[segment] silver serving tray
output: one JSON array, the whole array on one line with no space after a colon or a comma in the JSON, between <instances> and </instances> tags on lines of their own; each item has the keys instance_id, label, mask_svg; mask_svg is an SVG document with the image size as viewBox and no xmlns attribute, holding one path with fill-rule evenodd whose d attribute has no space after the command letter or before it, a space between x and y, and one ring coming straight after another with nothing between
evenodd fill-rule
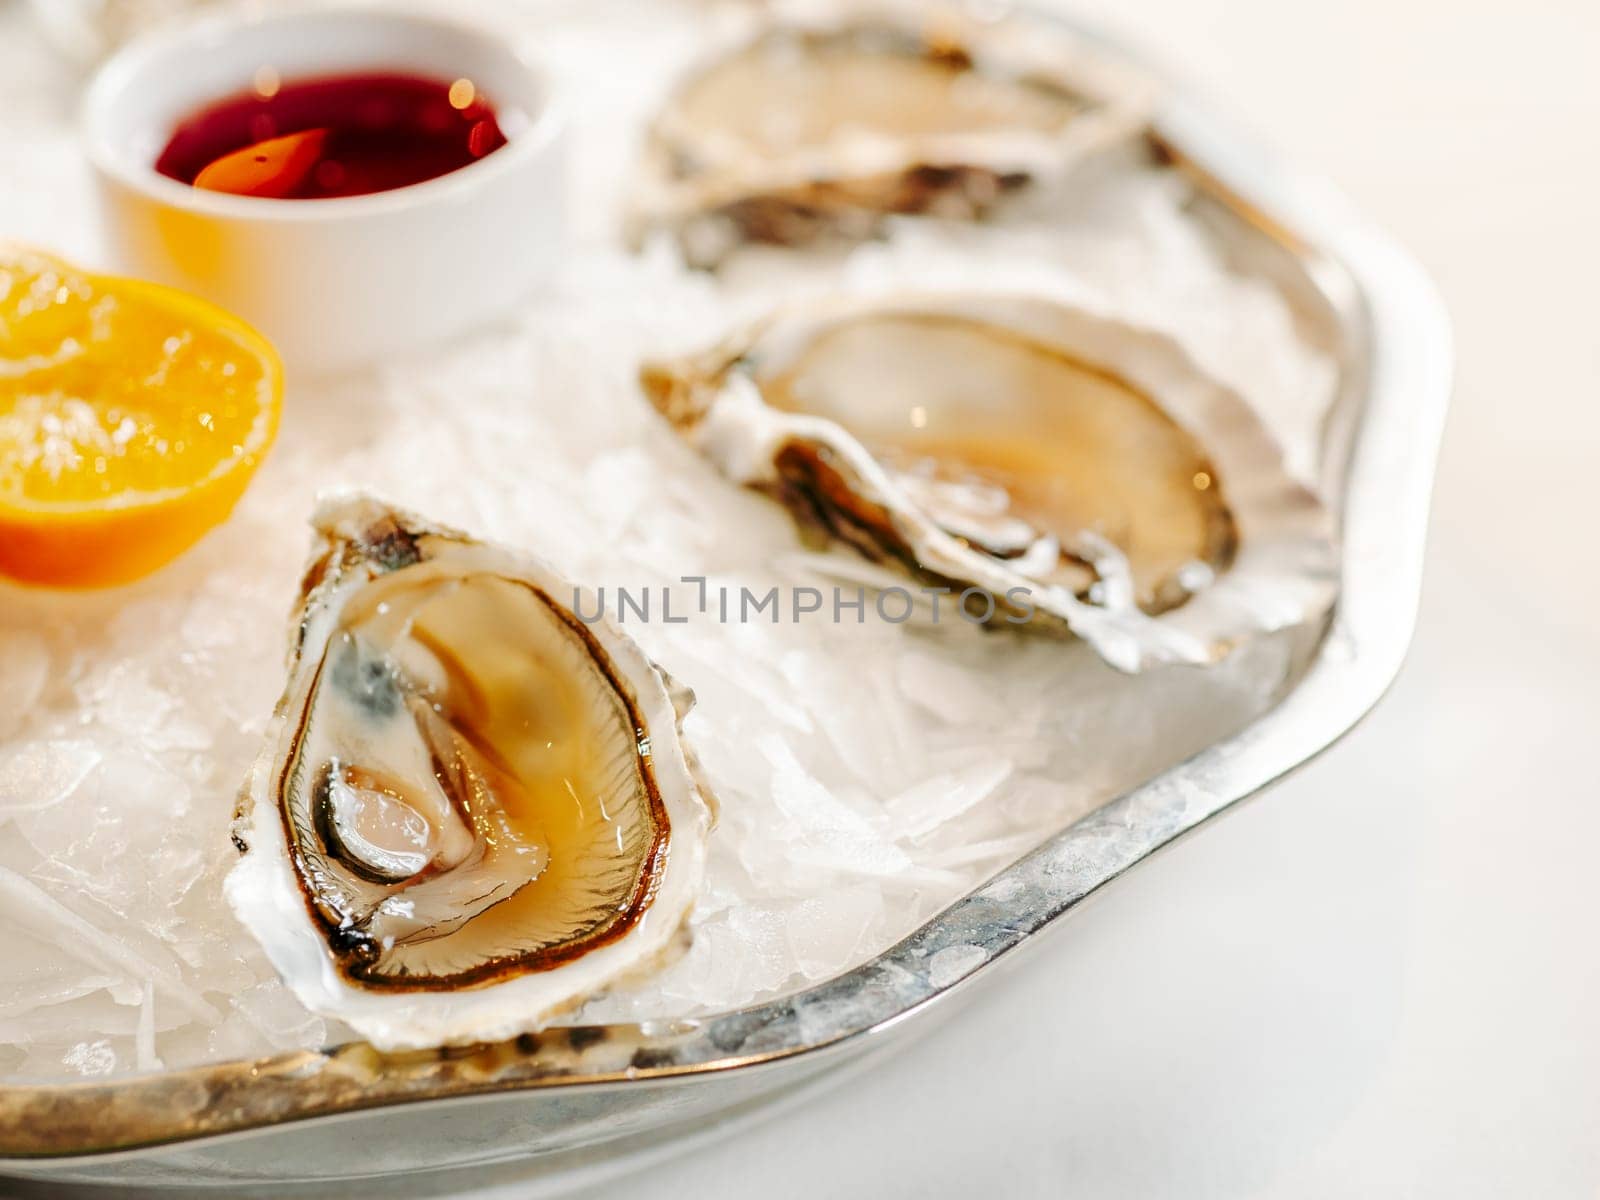
<instances>
[{"instance_id":1,"label":"silver serving tray","mask_svg":"<svg viewBox=\"0 0 1600 1200\"><path fill-rule=\"evenodd\" d=\"M322 1181L539 1158L528 1170L543 1175L706 1137L828 1072L830 1080L926 1022L1093 892L1171 841L1304 764L1352 728L1395 679L1414 627L1435 458L1451 384L1452 353L1447 317L1420 268L1325 186L1298 175L1178 94L1164 104L1149 141L1200 185L1195 208L1242 270L1267 277L1288 297L1304 334L1332 352L1341 369L1338 397L1324 433L1322 480L1343 521L1343 587L1335 618L1310 648L1307 668L1280 704L1249 727L1079 821L865 965L795 996L700 1021L559 1029L491 1046L384 1055L363 1044L97 1082L0 1087L0 1174L156 1186ZM946 946L980 946L984 960L953 973L929 962Z\"/></svg>"}]
</instances>

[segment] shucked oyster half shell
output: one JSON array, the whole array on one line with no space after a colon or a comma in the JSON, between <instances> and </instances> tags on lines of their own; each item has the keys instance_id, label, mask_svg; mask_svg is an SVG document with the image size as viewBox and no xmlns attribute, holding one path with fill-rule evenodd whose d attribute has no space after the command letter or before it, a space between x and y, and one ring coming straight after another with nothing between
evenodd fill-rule
<instances>
[{"instance_id":1,"label":"shucked oyster half shell","mask_svg":"<svg viewBox=\"0 0 1600 1200\"><path fill-rule=\"evenodd\" d=\"M623 976L653 965L674 948L700 884L711 814L679 738L679 722L692 702L616 627L576 616L574 588L545 565L358 496L325 503L314 518L320 541L297 614L288 682L246 789L234 836L244 856L225 881L227 899L294 992L312 1010L344 1021L381 1049L498 1040L530 1029Z\"/></svg>"},{"instance_id":2,"label":"shucked oyster half shell","mask_svg":"<svg viewBox=\"0 0 1600 1200\"><path fill-rule=\"evenodd\" d=\"M669 100L650 131L628 225L636 244L653 227L675 228L691 264L711 268L742 241L799 245L827 231L854 238L870 234L886 213L979 217L1006 193L1032 181L1061 176L1097 150L1127 141L1144 127L1154 90L1147 78L1086 49L1063 26L1020 13L992 22L977 21L952 4L886 4L833 7L772 19L752 36L694 70Z\"/></svg>"},{"instance_id":3,"label":"shucked oyster half shell","mask_svg":"<svg viewBox=\"0 0 1600 1200\"><path fill-rule=\"evenodd\" d=\"M657 408L726 475L783 502L805 528L915 576L998 612L995 622L1070 631L1091 642L1108 662L1130 672L1158 662L1215 662L1243 637L1319 619L1335 598L1336 560L1329 513L1284 467L1278 446L1244 399L1208 376L1168 337L1052 301L980 293L826 300L781 312L702 355L645 365L641 383Z\"/></svg>"}]
</instances>

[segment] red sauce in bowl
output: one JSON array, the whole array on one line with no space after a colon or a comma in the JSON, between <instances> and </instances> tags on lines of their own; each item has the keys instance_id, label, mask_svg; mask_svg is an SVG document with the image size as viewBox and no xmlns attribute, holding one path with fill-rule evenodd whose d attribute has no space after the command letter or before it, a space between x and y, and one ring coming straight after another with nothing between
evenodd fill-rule
<instances>
[{"instance_id":1,"label":"red sauce in bowl","mask_svg":"<svg viewBox=\"0 0 1600 1200\"><path fill-rule=\"evenodd\" d=\"M254 89L217 101L180 122L155 163L158 173L203 189L279 199L313 199L355 196L400 188L448 174L490 154L507 142L494 110L469 80L447 81L393 72L349 74L280 82L268 67L256 74Z\"/></svg>"}]
</instances>

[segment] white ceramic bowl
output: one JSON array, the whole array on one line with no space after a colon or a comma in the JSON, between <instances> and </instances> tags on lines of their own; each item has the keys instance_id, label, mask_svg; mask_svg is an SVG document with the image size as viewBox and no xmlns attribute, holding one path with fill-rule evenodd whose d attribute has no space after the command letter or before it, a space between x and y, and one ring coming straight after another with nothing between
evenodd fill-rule
<instances>
[{"instance_id":1,"label":"white ceramic bowl","mask_svg":"<svg viewBox=\"0 0 1600 1200\"><path fill-rule=\"evenodd\" d=\"M564 163L560 119L542 73L490 34L440 19L368 9L337 9L206 20L146 37L125 47L102 68L88 89L83 116L85 143L100 186L107 250L117 269L192 291L244 317L274 341L292 370L325 371L356 366L455 335L502 313L531 291L554 266L563 236ZM153 164L177 123L204 105L248 88L262 66L284 79L388 68L452 80L467 76L495 106L508 142L476 163L420 184L361 197L280 201L199 190L156 173Z\"/></svg>"}]
</instances>

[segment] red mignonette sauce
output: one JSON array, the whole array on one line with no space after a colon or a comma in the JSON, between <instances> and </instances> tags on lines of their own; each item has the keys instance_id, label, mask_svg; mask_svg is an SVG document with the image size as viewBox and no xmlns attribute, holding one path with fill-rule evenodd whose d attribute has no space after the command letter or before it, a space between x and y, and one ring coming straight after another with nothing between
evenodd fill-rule
<instances>
[{"instance_id":1,"label":"red mignonette sauce","mask_svg":"<svg viewBox=\"0 0 1600 1200\"><path fill-rule=\"evenodd\" d=\"M157 172L201 189L274 199L316 199L364 195L420 183L465 167L506 144L494 110L467 78L450 82L399 72L356 73L282 82L271 67L258 69L252 89L211 104L180 123L156 161Z\"/></svg>"}]
</instances>

